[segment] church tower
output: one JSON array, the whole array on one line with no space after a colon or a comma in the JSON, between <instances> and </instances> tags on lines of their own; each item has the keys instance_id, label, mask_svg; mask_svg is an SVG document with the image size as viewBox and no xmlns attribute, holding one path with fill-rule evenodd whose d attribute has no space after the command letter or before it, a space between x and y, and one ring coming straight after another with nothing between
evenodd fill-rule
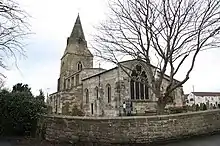
<instances>
[{"instance_id":1,"label":"church tower","mask_svg":"<svg viewBox=\"0 0 220 146\"><path fill-rule=\"evenodd\" d=\"M93 68L93 56L87 47L87 43L84 35L82 25L80 20L80 16L78 15L71 33L67 40L66 48L63 55L61 59L60 77L58 80L58 91L66 90L65 89L65 82L66 78L73 74L74 74L81 71L84 68Z\"/></svg>"}]
</instances>

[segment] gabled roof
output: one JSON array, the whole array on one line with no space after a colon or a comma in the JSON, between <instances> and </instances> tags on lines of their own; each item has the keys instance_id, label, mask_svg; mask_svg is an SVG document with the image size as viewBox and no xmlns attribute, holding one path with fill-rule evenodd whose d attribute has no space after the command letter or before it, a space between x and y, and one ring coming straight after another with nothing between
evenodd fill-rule
<instances>
[{"instance_id":1,"label":"gabled roof","mask_svg":"<svg viewBox=\"0 0 220 146\"><path fill-rule=\"evenodd\" d=\"M83 81L94 77L99 76L103 74L118 68L119 67L115 67L113 68L112 68L108 70L104 70L104 71L93 75L85 78L81 80Z\"/></svg>"},{"instance_id":2,"label":"gabled roof","mask_svg":"<svg viewBox=\"0 0 220 146\"><path fill-rule=\"evenodd\" d=\"M197 96L220 96L220 92L193 92L191 93Z\"/></svg>"},{"instance_id":3,"label":"gabled roof","mask_svg":"<svg viewBox=\"0 0 220 146\"><path fill-rule=\"evenodd\" d=\"M114 67L108 70L106 70L102 72L88 77L81 80L83 81L94 77L99 76L103 74L118 68L118 66ZM132 60L127 60L119 62L119 64L127 63L128 62L136 61L138 61L136 60L141 61L137 59L130 59ZM169 77L168 79L169 76L165 74L164 75L164 79L169 81ZM157 67L151 64L150 65L151 67L157 69ZM176 82L181 82L175 79L173 80Z\"/></svg>"}]
</instances>

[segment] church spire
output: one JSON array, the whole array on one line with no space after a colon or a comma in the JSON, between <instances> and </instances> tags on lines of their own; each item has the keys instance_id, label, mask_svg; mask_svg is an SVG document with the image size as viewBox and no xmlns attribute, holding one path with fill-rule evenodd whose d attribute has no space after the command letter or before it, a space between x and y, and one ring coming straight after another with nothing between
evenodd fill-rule
<instances>
[{"instance_id":1,"label":"church spire","mask_svg":"<svg viewBox=\"0 0 220 146\"><path fill-rule=\"evenodd\" d=\"M75 24L71 33L70 37L71 39L85 41L85 37L83 31L82 24L81 23L79 13L75 22Z\"/></svg>"},{"instance_id":2,"label":"church spire","mask_svg":"<svg viewBox=\"0 0 220 146\"><path fill-rule=\"evenodd\" d=\"M81 53L83 52L82 50L87 50L86 52L91 56L92 56L91 52L88 50L87 45L83 31L82 25L81 23L79 13L78 15L75 22L74 26L70 35L67 39L67 42L66 49L65 49L63 57L68 53L74 53L80 50L81 50Z\"/></svg>"}]
</instances>

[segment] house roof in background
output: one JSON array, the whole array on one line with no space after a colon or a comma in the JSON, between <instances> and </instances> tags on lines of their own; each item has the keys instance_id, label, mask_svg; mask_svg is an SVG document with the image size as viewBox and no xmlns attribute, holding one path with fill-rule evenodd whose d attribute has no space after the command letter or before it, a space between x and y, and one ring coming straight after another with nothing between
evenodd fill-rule
<instances>
[{"instance_id":1,"label":"house roof in background","mask_svg":"<svg viewBox=\"0 0 220 146\"><path fill-rule=\"evenodd\" d=\"M186 100L189 94L184 94L184 97Z\"/></svg>"},{"instance_id":2,"label":"house roof in background","mask_svg":"<svg viewBox=\"0 0 220 146\"><path fill-rule=\"evenodd\" d=\"M191 93L197 96L220 96L220 92L193 92Z\"/></svg>"}]
</instances>

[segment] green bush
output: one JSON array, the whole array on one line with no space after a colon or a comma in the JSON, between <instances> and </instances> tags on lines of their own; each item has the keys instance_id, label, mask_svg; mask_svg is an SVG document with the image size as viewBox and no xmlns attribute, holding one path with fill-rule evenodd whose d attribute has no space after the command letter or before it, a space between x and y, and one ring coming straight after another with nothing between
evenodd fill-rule
<instances>
[{"instance_id":1,"label":"green bush","mask_svg":"<svg viewBox=\"0 0 220 146\"><path fill-rule=\"evenodd\" d=\"M203 110L207 110L207 108L206 104L203 104Z\"/></svg>"},{"instance_id":2,"label":"green bush","mask_svg":"<svg viewBox=\"0 0 220 146\"><path fill-rule=\"evenodd\" d=\"M0 135L9 136L21 136L26 135L31 136L29 135L34 135L36 130L37 122L38 119L40 114L45 112L46 111L46 107L44 103L41 99L40 101L39 99L34 97L30 91L30 87L29 89L27 85L24 86L24 88L19 88L20 84L15 86L14 85L12 92L6 91L8 90L1 90L0 93Z\"/></svg>"},{"instance_id":3,"label":"green bush","mask_svg":"<svg viewBox=\"0 0 220 146\"><path fill-rule=\"evenodd\" d=\"M197 103L196 105L196 111L199 111L200 109L200 107Z\"/></svg>"},{"instance_id":4,"label":"green bush","mask_svg":"<svg viewBox=\"0 0 220 146\"><path fill-rule=\"evenodd\" d=\"M185 106L181 107L170 107L169 106L168 111L172 114L180 113L187 112L187 107Z\"/></svg>"}]
</instances>

